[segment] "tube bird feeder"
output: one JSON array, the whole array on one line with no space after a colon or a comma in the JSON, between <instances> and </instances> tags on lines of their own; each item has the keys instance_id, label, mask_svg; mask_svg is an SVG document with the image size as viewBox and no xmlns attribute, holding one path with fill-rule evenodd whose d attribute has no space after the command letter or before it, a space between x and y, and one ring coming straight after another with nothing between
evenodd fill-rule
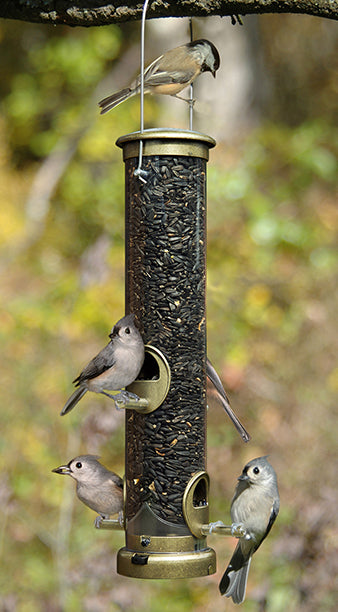
<instances>
[{"instance_id":1,"label":"tube bird feeder","mask_svg":"<svg viewBox=\"0 0 338 612\"><path fill-rule=\"evenodd\" d=\"M216 557L198 526L208 522L208 502L209 480L206 469L206 167L210 148L216 144L211 137L191 131L163 130L146 130L118 138L117 145L122 148L125 165L126 212L126 312L133 312L138 318L146 345L146 356L142 374L128 389L148 401L148 411L126 410L125 505L126 529L126 545L118 553L117 570L120 574L140 578L156 578L199 577L216 572ZM139 164L140 139L143 145L142 167L145 183L135 173Z\"/></svg>"}]
</instances>

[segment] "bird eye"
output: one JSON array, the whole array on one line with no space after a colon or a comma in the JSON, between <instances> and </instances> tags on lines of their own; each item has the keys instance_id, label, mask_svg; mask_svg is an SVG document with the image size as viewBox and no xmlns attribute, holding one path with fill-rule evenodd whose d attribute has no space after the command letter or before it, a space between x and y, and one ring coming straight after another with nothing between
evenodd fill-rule
<instances>
[{"instance_id":1,"label":"bird eye","mask_svg":"<svg viewBox=\"0 0 338 612\"><path fill-rule=\"evenodd\" d=\"M253 468L253 473L257 475L257 473L258 475L260 471L258 467L254 467L256 468Z\"/></svg>"},{"instance_id":2,"label":"bird eye","mask_svg":"<svg viewBox=\"0 0 338 612\"><path fill-rule=\"evenodd\" d=\"M81 462L77 462L76 464L76 468L80 469L81 467L82 469L82 463Z\"/></svg>"},{"instance_id":3,"label":"bird eye","mask_svg":"<svg viewBox=\"0 0 338 612\"><path fill-rule=\"evenodd\" d=\"M125 327L125 332L126 334L130 334L130 329L128 326L126 329Z\"/></svg>"}]
</instances>

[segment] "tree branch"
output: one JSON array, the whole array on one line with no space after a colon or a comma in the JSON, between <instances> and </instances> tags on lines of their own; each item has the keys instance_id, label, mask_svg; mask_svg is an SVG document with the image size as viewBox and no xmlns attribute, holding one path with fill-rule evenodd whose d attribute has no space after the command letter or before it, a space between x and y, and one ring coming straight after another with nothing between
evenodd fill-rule
<instances>
[{"instance_id":1,"label":"tree branch","mask_svg":"<svg viewBox=\"0 0 338 612\"><path fill-rule=\"evenodd\" d=\"M57 25L82 26L96 26L135 20L139 20L141 16L143 3L137 0L130 0L124 3L120 0L113 0L105 5L103 0L76 0L72 3L62 0L1 0L0 5L0 17L38 23L47 23ZM152 0L149 5L147 18L196 16L194 17L243 15L254 13L258 14L269 13L300 13L333 19L338 19L338 0L235 0L231 1L223 0Z\"/></svg>"}]
</instances>

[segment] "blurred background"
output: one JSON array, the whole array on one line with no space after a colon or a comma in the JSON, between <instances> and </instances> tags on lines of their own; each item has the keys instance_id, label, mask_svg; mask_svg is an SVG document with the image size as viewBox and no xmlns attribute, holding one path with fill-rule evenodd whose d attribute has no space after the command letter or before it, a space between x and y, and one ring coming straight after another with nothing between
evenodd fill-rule
<instances>
[{"instance_id":1,"label":"blurred background","mask_svg":"<svg viewBox=\"0 0 338 612\"><path fill-rule=\"evenodd\" d=\"M142 581L116 575L116 552L124 543L123 533L94 530L94 513L76 499L73 480L50 473L53 468L81 453L100 454L103 464L124 475L124 414L113 409L110 400L90 393L70 416L60 419L59 412L72 390L71 381L105 343L112 325L124 314L124 171L121 152L115 145L116 138L139 128L139 98L133 98L102 118L98 113L97 100L127 84L139 69L139 23L88 29L44 26L3 20L0 24L0 239L1 303L0 523L0 612L147 611L193 612L232 610L236 607L219 595L218 584L236 541L211 535L207 542L217 551L218 571L207 579ZM194 128L217 138L208 166L208 355L221 375L235 410L253 437L251 443L244 445L210 390L208 418L208 469L211 479L210 519L229 522L229 507L238 475L248 460L267 453L278 474L282 509L274 528L252 562L244 608L247 612L322 611L336 610L337 532L334 517L337 506L336 397L338 388L337 279L337 25L333 22L308 16L268 15L244 17L244 26L231 26L230 19L194 20L194 36L212 39L221 52L221 67L214 81L209 73L201 76L195 88ZM146 32L146 61L152 60L164 50L189 40L188 19L149 21ZM175 98L145 98L145 127L188 127L188 106Z\"/></svg>"}]
</instances>

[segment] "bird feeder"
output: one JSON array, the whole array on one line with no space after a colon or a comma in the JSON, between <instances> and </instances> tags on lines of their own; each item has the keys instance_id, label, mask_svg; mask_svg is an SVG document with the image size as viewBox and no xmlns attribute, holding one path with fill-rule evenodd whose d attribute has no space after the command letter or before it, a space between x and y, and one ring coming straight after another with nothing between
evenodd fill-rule
<instances>
[{"instance_id":1,"label":"bird feeder","mask_svg":"<svg viewBox=\"0 0 338 612\"><path fill-rule=\"evenodd\" d=\"M138 132L118 138L117 145L122 148L125 168L126 230L126 311L135 313L142 326L141 330L146 346L145 362L140 377L127 389L147 400L147 408L126 410L125 421L126 450L125 465L126 493L125 498L126 544L118 553L117 570L120 574L140 578L156 578L199 577L216 572L216 554L208 545L199 526L208 523L209 479L206 470L206 164L215 140L198 132L163 129ZM142 141L142 179L138 176L140 141Z\"/></svg>"}]
</instances>

